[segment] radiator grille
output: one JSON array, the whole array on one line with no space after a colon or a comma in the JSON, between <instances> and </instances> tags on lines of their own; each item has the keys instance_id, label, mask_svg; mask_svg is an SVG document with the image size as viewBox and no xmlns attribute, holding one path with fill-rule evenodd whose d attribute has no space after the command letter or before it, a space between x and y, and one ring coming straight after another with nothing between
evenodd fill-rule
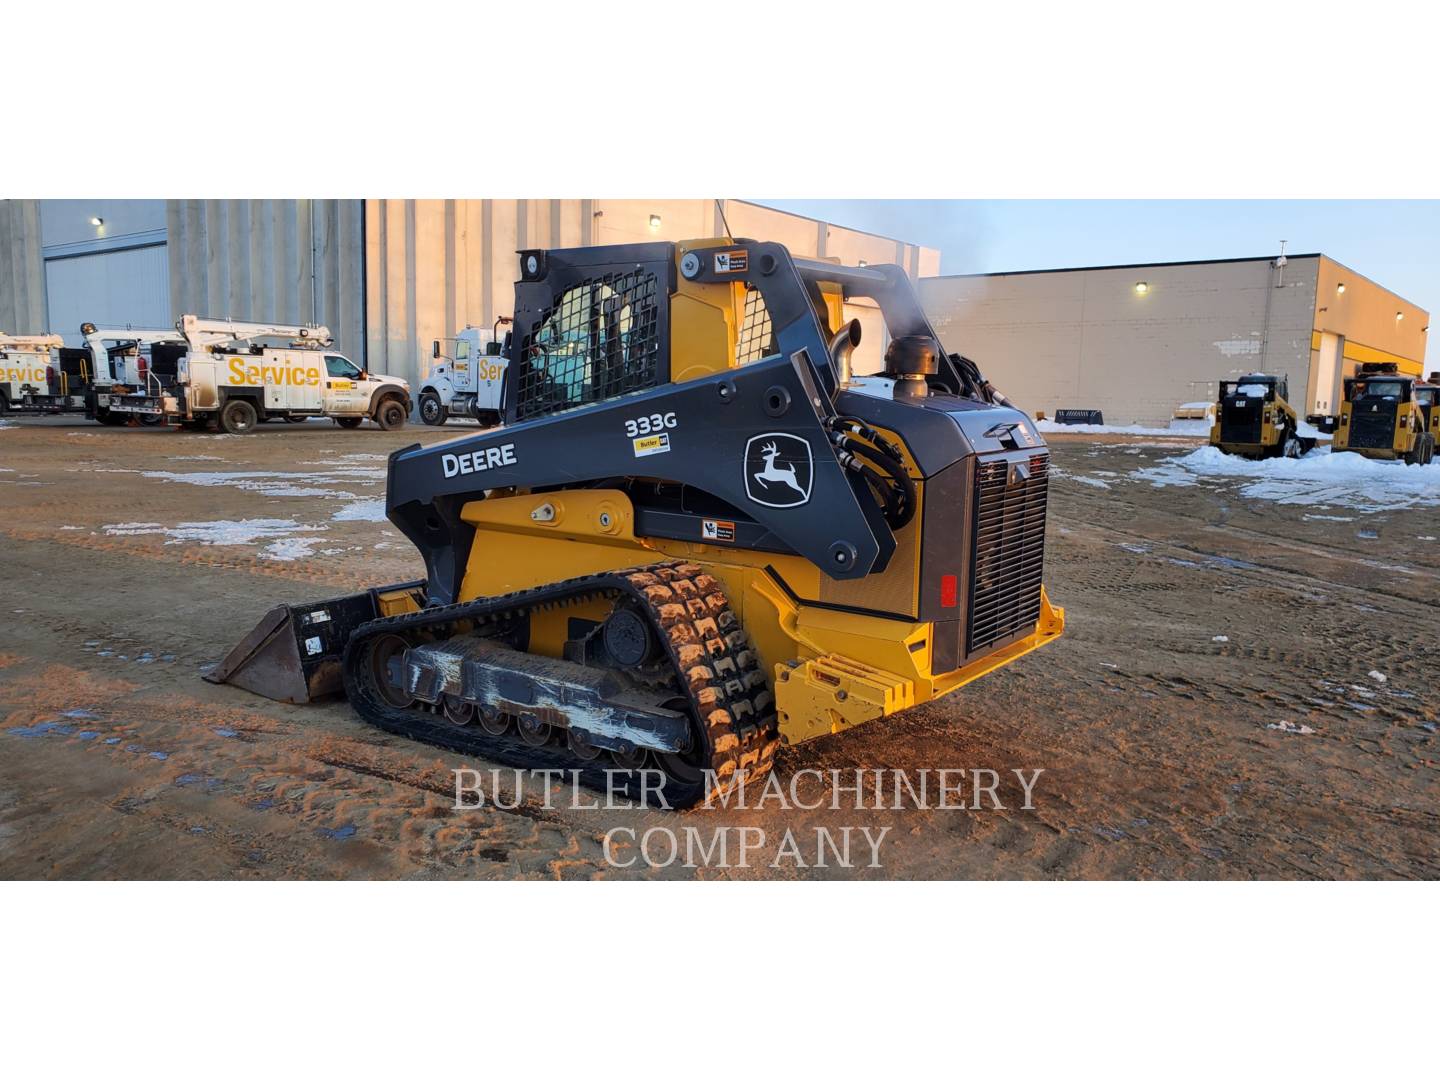
<instances>
[{"instance_id":1,"label":"radiator grille","mask_svg":"<svg viewBox=\"0 0 1440 1080\"><path fill-rule=\"evenodd\" d=\"M1220 421L1221 433L1221 443L1260 444L1261 438L1263 407L1253 401L1242 406L1222 405Z\"/></svg>"},{"instance_id":2,"label":"radiator grille","mask_svg":"<svg viewBox=\"0 0 1440 1080\"><path fill-rule=\"evenodd\" d=\"M968 616L967 654L986 648L1033 627L1039 618L1044 550L1049 457L1046 453L979 462L975 487L972 575Z\"/></svg>"},{"instance_id":3,"label":"radiator grille","mask_svg":"<svg viewBox=\"0 0 1440 1080\"><path fill-rule=\"evenodd\" d=\"M1368 406L1357 405L1352 407L1348 445L1353 448L1386 449L1393 447L1394 443L1396 412L1393 405L1382 405L1373 413Z\"/></svg>"},{"instance_id":4,"label":"radiator grille","mask_svg":"<svg viewBox=\"0 0 1440 1080\"><path fill-rule=\"evenodd\" d=\"M534 331L521 342L519 381L516 393L517 419L529 419L656 386L659 379L659 347L657 281L653 273L635 271L623 274L609 274L570 288L545 314Z\"/></svg>"}]
</instances>

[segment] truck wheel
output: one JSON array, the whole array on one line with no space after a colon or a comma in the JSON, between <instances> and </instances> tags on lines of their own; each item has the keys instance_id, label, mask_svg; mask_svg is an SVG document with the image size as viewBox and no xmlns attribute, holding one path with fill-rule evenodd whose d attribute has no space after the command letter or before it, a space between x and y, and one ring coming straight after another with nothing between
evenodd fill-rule
<instances>
[{"instance_id":1,"label":"truck wheel","mask_svg":"<svg viewBox=\"0 0 1440 1080\"><path fill-rule=\"evenodd\" d=\"M337 424L343 428L348 429L354 429L359 427L363 420L361 417L346 416L348 417L335 417L334 419Z\"/></svg>"},{"instance_id":2,"label":"truck wheel","mask_svg":"<svg viewBox=\"0 0 1440 1080\"><path fill-rule=\"evenodd\" d=\"M1283 432L1281 444L1283 457L1292 458L1300 458L1304 451L1302 443L1293 431L1288 428Z\"/></svg>"},{"instance_id":3,"label":"truck wheel","mask_svg":"<svg viewBox=\"0 0 1440 1080\"><path fill-rule=\"evenodd\" d=\"M226 403L219 416L219 424L222 431L227 434L237 435L251 432L258 423L258 415L253 403L243 399L232 399Z\"/></svg>"},{"instance_id":4,"label":"truck wheel","mask_svg":"<svg viewBox=\"0 0 1440 1080\"><path fill-rule=\"evenodd\" d=\"M97 418L103 425L110 426L122 426L128 422L128 417L124 414L119 414L106 410L97 414Z\"/></svg>"},{"instance_id":5,"label":"truck wheel","mask_svg":"<svg viewBox=\"0 0 1440 1080\"><path fill-rule=\"evenodd\" d=\"M437 394L427 391L420 396L419 407L420 417L423 423L430 426L443 426L448 419L448 409L441 401Z\"/></svg>"},{"instance_id":6,"label":"truck wheel","mask_svg":"<svg viewBox=\"0 0 1440 1080\"><path fill-rule=\"evenodd\" d=\"M381 402L375 412L375 420L382 430L389 431L396 430L404 426L406 419L406 411L399 398L391 397Z\"/></svg>"},{"instance_id":7,"label":"truck wheel","mask_svg":"<svg viewBox=\"0 0 1440 1080\"><path fill-rule=\"evenodd\" d=\"M500 425L502 418L501 413L496 410L483 410L476 413L476 417L481 426L487 428L494 427Z\"/></svg>"}]
</instances>

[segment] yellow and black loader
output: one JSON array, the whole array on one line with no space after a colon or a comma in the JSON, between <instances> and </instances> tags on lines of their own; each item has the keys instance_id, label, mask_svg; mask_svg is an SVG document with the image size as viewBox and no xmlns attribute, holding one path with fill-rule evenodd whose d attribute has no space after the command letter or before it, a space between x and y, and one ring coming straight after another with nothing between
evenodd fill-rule
<instances>
[{"instance_id":1,"label":"yellow and black loader","mask_svg":"<svg viewBox=\"0 0 1440 1080\"><path fill-rule=\"evenodd\" d=\"M1400 373L1393 362L1361 364L1355 375L1345 378L1343 399L1333 445L1334 452L1347 451L1378 459L1400 459L1411 465L1427 465L1432 461L1440 431L1435 425L1435 410L1426 406L1427 399L1434 401L1425 384L1411 375Z\"/></svg>"},{"instance_id":2,"label":"yellow and black loader","mask_svg":"<svg viewBox=\"0 0 1440 1080\"><path fill-rule=\"evenodd\" d=\"M512 333L507 337L503 427L394 453L388 462L388 516L424 556L426 580L272 612L208 677L295 702L343 689L358 714L386 730L507 763L561 765L676 807L765 774L779 746L841 731L939 698L1058 638L1064 621L1043 588L1049 451L1034 426L962 356L945 353L902 269L795 258L781 244L716 239L521 253ZM851 374L861 326L841 314L852 297L878 306L889 334L884 375Z\"/></svg>"},{"instance_id":3,"label":"yellow and black loader","mask_svg":"<svg viewBox=\"0 0 1440 1080\"><path fill-rule=\"evenodd\" d=\"M1315 447L1316 438L1300 434L1299 416L1289 402L1288 379L1282 375L1252 372L1235 381L1224 381L1220 383L1214 422L1211 429L1210 443L1226 453L1255 458L1280 457L1299 457Z\"/></svg>"}]
</instances>

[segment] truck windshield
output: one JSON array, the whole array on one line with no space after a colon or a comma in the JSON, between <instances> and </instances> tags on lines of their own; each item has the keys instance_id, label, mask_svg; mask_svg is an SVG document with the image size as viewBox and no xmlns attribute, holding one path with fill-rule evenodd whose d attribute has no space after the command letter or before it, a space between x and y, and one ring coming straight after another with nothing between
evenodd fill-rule
<instances>
[{"instance_id":1,"label":"truck windshield","mask_svg":"<svg viewBox=\"0 0 1440 1080\"><path fill-rule=\"evenodd\" d=\"M1396 379L1374 379L1356 384L1355 399L1361 399L1395 401L1404 400L1406 383L1402 380Z\"/></svg>"}]
</instances>

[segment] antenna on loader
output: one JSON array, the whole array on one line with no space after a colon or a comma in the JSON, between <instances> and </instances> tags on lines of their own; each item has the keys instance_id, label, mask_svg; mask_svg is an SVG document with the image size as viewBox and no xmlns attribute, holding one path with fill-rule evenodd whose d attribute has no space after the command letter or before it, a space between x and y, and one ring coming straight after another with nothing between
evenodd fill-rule
<instances>
[{"instance_id":1,"label":"antenna on loader","mask_svg":"<svg viewBox=\"0 0 1440 1080\"><path fill-rule=\"evenodd\" d=\"M725 239L733 241L733 236L725 216L722 200L716 198L714 201L716 209L725 231Z\"/></svg>"}]
</instances>

